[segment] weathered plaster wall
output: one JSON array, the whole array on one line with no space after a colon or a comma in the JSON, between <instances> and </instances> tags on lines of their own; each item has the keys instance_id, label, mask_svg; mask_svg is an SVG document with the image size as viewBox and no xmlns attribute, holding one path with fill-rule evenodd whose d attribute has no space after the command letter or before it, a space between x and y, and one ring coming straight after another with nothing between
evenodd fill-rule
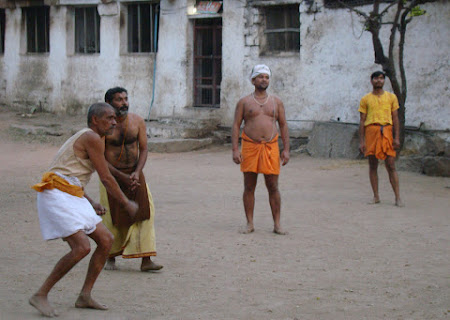
<instances>
[{"instance_id":1,"label":"weathered plaster wall","mask_svg":"<svg viewBox=\"0 0 450 320\"><path fill-rule=\"evenodd\" d=\"M337 120L351 122L356 122L360 119L357 110L360 98L371 89L369 75L381 67L373 63L373 50L370 33L363 31L362 26L355 14L351 14L346 10L320 8L320 12L313 14L306 13L307 7L301 4L300 9L301 35L301 44L300 55L278 57L268 56L259 56L259 47L247 42L246 48L248 55L243 76L246 76L251 66L257 62L269 64L273 72L271 90L285 101L287 117L293 127L309 127L307 120ZM407 71L408 89L406 124L417 126L423 121L428 128L443 130L450 127L450 108L448 103L450 96L448 85L450 75L448 71L450 42L449 32L450 22L450 6L443 1L424 5L428 15L415 18L409 26L405 51L405 66ZM247 8L247 20L253 20L253 27L254 42L258 43L257 31L258 11L254 8ZM382 32L384 38L388 39L389 28ZM385 89L391 90L388 80Z\"/></svg>"},{"instance_id":2,"label":"weathered plaster wall","mask_svg":"<svg viewBox=\"0 0 450 320\"><path fill-rule=\"evenodd\" d=\"M73 11L70 6L52 6L50 10L50 52L43 54L26 54L25 27L21 20L22 8L7 9L7 23L5 39L6 46L4 56L1 60L3 66L0 75L4 89L0 103L23 108L41 107L49 111L75 113L85 113L88 106L96 101L103 101L105 91L109 88L115 86L122 86L128 89L130 96L131 110L145 117L151 99L151 95L154 53L129 54L120 48L126 47L126 39L120 32L124 22L120 14L122 8L118 2L111 2L104 4L97 1L98 9L101 19L100 54L74 54L73 35L74 30L73 17Z\"/></svg>"},{"instance_id":3,"label":"weathered plaster wall","mask_svg":"<svg viewBox=\"0 0 450 320\"><path fill-rule=\"evenodd\" d=\"M374 63L371 35L364 31L357 16L342 9L325 9L319 1L319 12L310 15L303 1L300 7L300 52L284 54L280 56L261 56L259 50L261 16L257 8L244 1L224 1L223 8L221 109L193 108L193 17L188 15L189 7L193 5L193 0L162 0L160 6L158 54L126 54L126 29L123 4L114 1L96 2L101 19L101 53L92 55L73 54L73 24L70 7L51 6L51 52L47 54L25 54L24 27L21 23L21 8L7 9L5 54L0 59L0 102L14 106L41 106L52 111L84 112L89 104L103 99L106 89L117 85L126 87L129 91L131 110L147 118L152 100L153 74L156 67L155 96L150 115L154 118L218 119L222 125L228 126L232 124L235 106L240 97L252 92L253 88L248 78L254 64L267 63L273 71L270 92L283 98L290 127L311 129L313 121L339 120L345 122L359 122L357 108L361 97L371 90L369 75L380 67ZM428 11L425 16L415 18L408 27L405 51L405 63L408 80L408 95L406 109L406 125L417 126L423 121L426 128L442 130L450 128L449 88L450 6L446 0L422 5ZM299 0L286 0L282 3L299 3ZM257 1L261 5L276 1ZM382 32L387 40L389 30ZM388 81L385 89L391 90Z\"/></svg>"}]
</instances>

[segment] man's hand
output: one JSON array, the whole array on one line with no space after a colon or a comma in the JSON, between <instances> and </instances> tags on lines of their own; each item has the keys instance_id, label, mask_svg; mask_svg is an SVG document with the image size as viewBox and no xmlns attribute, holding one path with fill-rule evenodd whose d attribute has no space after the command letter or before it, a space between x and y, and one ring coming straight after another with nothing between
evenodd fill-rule
<instances>
[{"instance_id":1,"label":"man's hand","mask_svg":"<svg viewBox=\"0 0 450 320\"><path fill-rule=\"evenodd\" d=\"M233 156L233 160L236 164L240 164L242 161L242 156L240 151L238 150L234 151L233 150L232 158Z\"/></svg>"},{"instance_id":2,"label":"man's hand","mask_svg":"<svg viewBox=\"0 0 450 320\"><path fill-rule=\"evenodd\" d=\"M129 176L129 177L131 185L130 187L131 191L133 191L138 187L140 186L139 179L140 173L136 171Z\"/></svg>"},{"instance_id":3,"label":"man's hand","mask_svg":"<svg viewBox=\"0 0 450 320\"><path fill-rule=\"evenodd\" d=\"M400 143L399 139L395 138L397 139L393 139L393 147L396 151L397 150L400 148Z\"/></svg>"},{"instance_id":4,"label":"man's hand","mask_svg":"<svg viewBox=\"0 0 450 320\"><path fill-rule=\"evenodd\" d=\"M100 204L96 202L94 202L93 201L92 206L96 212L97 215L101 216L105 214L106 213L106 209Z\"/></svg>"},{"instance_id":5,"label":"man's hand","mask_svg":"<svg viewBox=\"0 0 450 320\"><path fill-rule=\"evenodd\" d=\"M117 178L123 186L124 184L125 186L125 188L129 190L133 191L137 188L136 187L140 186L138 179L133 178L133 173L130 175L123 173L121 173L119 177L118 175Z\"/></svg>"},{"instance_id":6,"label":"man's hand","mask_svg":"<svg viewBox=\"0 0 450 320\"><path fill-rule=\"evenodd\" d=\"M282 166L286 165L289 161L290 159L290 155L289 151L285 150L283 150L283 152L281 154Z\"/></svg>"},{"instance_id":7,"label":"man's hand","mask_svg":"<svg viewBox=\"0 0 450 320\"><path fill-rule=\"evenodd\" d=\"M363 142L362 141L359 145L359 151L363 154L365 154L366 146L365 148L365 143Z\"/></svg>"},{"instance_id":8,"label":"man's hand","mask_svg":"<svg viewBox=\"0 0 450 320\"><path fill-rule=\"evenodd\" d=\"M129 215L133 221L139 208L138 204L135 202L131 200L128 200L127 204L125 205L125 209Z\"/></svg>"}]
</instances>

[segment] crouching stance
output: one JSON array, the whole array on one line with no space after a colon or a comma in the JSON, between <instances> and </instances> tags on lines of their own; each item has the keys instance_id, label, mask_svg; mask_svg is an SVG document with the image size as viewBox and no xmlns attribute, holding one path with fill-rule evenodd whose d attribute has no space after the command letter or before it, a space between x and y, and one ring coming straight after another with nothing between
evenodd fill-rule
<instances>
[{"instance_id":1,"label":"crouching stance","mask_svg":"<svg viewBox=\"0 0 450 320\"><path fill-rule=\"evenodd\" d=\"M30 304L40 311L44 316L51 317L58 315L55 309L49 304L48 293L58 281L62 278L81 260L91 251L88 236L96 242L97 246L91 258L84 283L75 305L79 308L89 308L106 310L107 307L95 301L90 295L94 284L105 263L113 241L113 236L101 222L99 215L105 214L105 209L84 193L84 186L88 183L93 172L97 171L100 179L110 194L125 207L132 218L138 209L136 203L128 200L120 189L115 179L110 173L104 154L104 136L112 133L116 124L114 108L105 103L98 103L91 106L88 113L88 128L83 129L67 140L58 152L49 169L44 175L41 182L31 187L37 191L37 207L42 235L45 240L61 238L70 245L70 252L61 258L37 292L29 300Z\"/></svg>"}]
</instances>

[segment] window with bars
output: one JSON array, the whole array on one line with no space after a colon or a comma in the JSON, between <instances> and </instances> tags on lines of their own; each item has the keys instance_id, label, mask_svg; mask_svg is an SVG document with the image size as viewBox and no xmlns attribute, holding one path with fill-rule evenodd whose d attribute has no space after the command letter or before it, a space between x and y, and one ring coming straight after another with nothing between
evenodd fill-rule
<instances>
[{"instance_id":1,"label":"window with bars","mask_svg":"<svg viewBox=\"0 0 450 320\"><path fill-rule=\"evenodd\" d=\"M0 9L0 54L2 54L4 53L4 49L5 29L5 9Z\"/></svg>"},{"instance_id":2,"label":"window with bars","mask_svg":"<svg viewBox=\"0 0 450 320\"><path fill-rule=\"evenodd\" d=\"M29 7L23 8L24 15L26 23L27 47L27 53L42 53L49 52L49 18L50 6L41 6L39 7Z\"/></svg>"},{"instance_id":3,"label":"window with bars","mask_svg":"<svg viewBox=\"0 0 450 320\"><path fill-rule=\"evenodd\" d=\"M151 3L140 3L138 4L132 4L128 5L128 52L157 52L158 31L159 9L159 4Z\"/></svg>"},{"instance_id":4,"label":"window with bars","mask_svg":"<svg viewBox=\"0 0 450 320\"><path fill-rule=\"evenodd\" d=\"M100 17L97 11L97 7L80 7L75 9L75 52L80 53L100 53Z\"/></svg>"},{"instance_id":5,"label":"window with bars","mask_svg":"<svg viewBox=\"0 0 450 320\"><path fill-rule=\"evenodd\" d=\"M261 53L297 52L300 50L300 26L299 5L297 4L291 5L268 6L261 9L265 18L264 21L264 38L261 44Z\"/></svg>"}]
</instances>

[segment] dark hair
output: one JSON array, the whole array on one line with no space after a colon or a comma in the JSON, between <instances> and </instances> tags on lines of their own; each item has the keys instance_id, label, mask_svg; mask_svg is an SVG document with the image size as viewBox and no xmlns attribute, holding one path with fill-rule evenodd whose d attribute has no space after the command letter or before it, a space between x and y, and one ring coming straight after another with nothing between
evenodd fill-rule
<instances>
[{"instance_id":1,"label":"dark hair","mask_svg":"<svg viewBox=\"0 0 450 320\"><path fill-rule=\"evenodd\" d=\"M115 88L110 88L105 94L104 100L106 101L104 102L111 102L114 97L114 96L116 93L120 93L124 92L127 93L127 91L125 88L121 87L113 87Z\"/></svg>"},{"instance_id":2,"label":"dark hair","mask_svg":"<svg viewBox=\"0 0 450 320\"><path fill-rule=\"evenodd\" d=\"M99 118L103 116L107 108L108 109L113 107L107 103L103 102L99 102L91 105L88 110L87 119L88 127L91 124L93 116L99 117Z\"/></svg>"},{"instance_id":3,"label":"dark hair","mask_svg":"<svg viewBox=\"0 0 450 320\"><path fill-rule=\"evenodd\" d=\"M377 72L372 73L371 78L372 81L373 79L380 76L381 75L383 75L383 78L387 77L386 76L384 72L380 71L375 71Z\"/></svg>"}]
</instances>

